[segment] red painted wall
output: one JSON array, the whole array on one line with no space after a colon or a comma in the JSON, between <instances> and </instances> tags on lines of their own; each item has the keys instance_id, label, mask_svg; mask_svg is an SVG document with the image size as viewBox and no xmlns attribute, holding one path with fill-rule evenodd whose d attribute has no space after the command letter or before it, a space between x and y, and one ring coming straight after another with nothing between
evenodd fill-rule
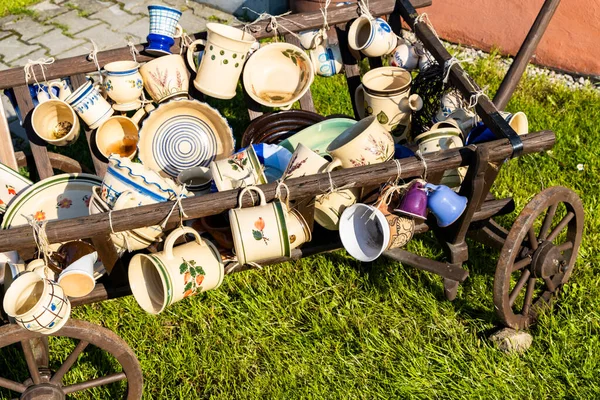
<instances>
[{"instance_id":1,"label":"red painted wall","mask_svg":"<svg viewBox=\"0 0 600 400\"><path fill-rule=\"evenodd\" d=\"M432 6L418 11L426 12L439 35L446 40L488 50L494 47L500 48L503 53L515 55L542 6L544 0L434 0ZM600 76L600 0L562 0L535 53L534 63L577 73Z\"/></svg>"}]
</instances>

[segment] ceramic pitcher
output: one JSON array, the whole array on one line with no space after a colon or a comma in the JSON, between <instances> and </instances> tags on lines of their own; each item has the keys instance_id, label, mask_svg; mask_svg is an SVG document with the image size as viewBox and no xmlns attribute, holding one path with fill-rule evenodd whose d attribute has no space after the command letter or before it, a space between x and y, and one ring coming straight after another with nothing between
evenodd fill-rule
<instances>
[{"instance_id":1,"label":"ceramic pitcher","mask_svg":"<svg viewBox=\"0 0 600 400\"><path fill-rule=\"evenodd\" d=\"M189 227L182 227L175 230L166 238L163 251L151 254L138 254L133 257L129 265L129 281L133 295L140 306L149 313L158 314L168 306L187 297L219 287L223 281L224 273L224 266L219 252L212 243L204 239L193 229ZM176 240L189 233L195 237L194 241L175 246Z\"/></svg>"},{"instance_id":2,"label":"ceramic pitcher","mask_svg":"<svg viewBox=\"0 0 600 400\"><path fill-rule=\"evenodd\" d=\"M212 97L223 99L230 99L235 96L237 84L250 48L257 41L252 35L239 29L218 23L207 23L208 40L199 39L191 43L187 51L188 63L192 69L196 69L194 61L194 50L197 45L204 45L205 49L193 83L196 88L203 93Z\"/></svg>"}]
</instances>

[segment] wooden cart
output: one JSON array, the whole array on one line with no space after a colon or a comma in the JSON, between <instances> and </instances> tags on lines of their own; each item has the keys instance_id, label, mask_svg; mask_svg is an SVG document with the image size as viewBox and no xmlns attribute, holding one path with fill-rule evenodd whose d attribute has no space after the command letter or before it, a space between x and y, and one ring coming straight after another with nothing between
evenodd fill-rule
<instances>
[{"instance_id":1,"label":"wooden cart","mask_svg":"<svg viewBox=\"0 0 600 400\"><path fill-rule=\"evenodd\" d=\"M537 195L526 205L509 232L494 221L494 217L514 211L512 198L496 199L489 192L503 164L510 158L550 149L556 140L552 131L541 131L518 137L497 111L506 105L559 1L547 0L540 12L493 103L485 96L479 97L475 111L498 138L488 143L424 155L429 180L439 180L445 170L465 166L468 171L459 193L468 198L468 206L463 215L450 227L440 228L432 218L416 225L415 233L433 231L446 252L446 261L431 260L401 249L390 250L384 253L387 257L443 277L446 298L454 299L459 284L467 279L469 272L462 267L469 254L465 238L470 237L501 251L494 279L494 304L502 323L514 328L524 328L532 323L541 307L548 304L572 273L583 231L583 206L575 193L563 187L548 188ZM56 372L48 369L49 351L47 337L27 331L8 322L5 317L0 321L0 348L20 343L31 376L19 383L0 376L0 386L21 394L22 399L46 398L61 399L67 394L127 379L129 399L141 398L143 385L142 371L134 354L126 343L109 330L84 321L70 320L55 336L70 337L78 341L73 351ZM119 259L110 240L109 217L108 213L47 223L46 230L50 243L90 238L110 274L101 279L92 293L83 298L71 300L73 305L87 304L131 294L126 275L126 263ZM0 72L0 89L13 88L30 139L31 158L22 153L0 152L3 162L13 166L34 166L40 180L53 175L54 171L81 172L83 168L78 161L47 151L45 144L32 134L29 121L33 103L21 68ZM431 5L431 0L371 0L370 8L374 16L386 16L396 33L400 33L401 17L441 66L452 58L427 23L418 22L415 8ZM111 375L68 386L62 386L62 378L89 344L113 355L123 369ZM329 40L339 40L343 53L344 67L350 94L360 83L359 65L347 50L345 33L351 20L358 15L355 4L337 8L329 12L329 24L336 27L336 35L330 35ZM339 187L353 182L359 186L380 184L397 177L397 166L393 161L380 164L331 172L333 183ZM169 214L173 204L161 203L112 213L113 231L123 231L157 224ZM238 190L231 190L182 200L188 220L217 214L237 206ZM69 76L74 87L85 82L85 74L95 71L95 64L84 56L57 61L46 70L48 80ZM31 228L26 226L0 232L0 251L18 250L24 260L32 258L35 244ZM292 202L314 197L330 186L329 176L314 175L287 181ZM322 26L321 12L290 15L278 23L293 32ZM341 248L341 242L316 235L312 242L292 252L291 260ZM450 83L467 98L480 90L457 63L450 68ZM408 179L424 174L424 162L413 157L402 160L401 178ZM129 48L100 52L97 57L102 64L128 58ZM106 161L90 146L95 173L102 177L106 170ZM312 98L309 91L300 101L301 109L315 111ZM269 202L275 197L276 183L261 186ZM251 119L261 116L260 107L248 99L248 109ZM262 38L272 35L266 21L255 36ZM289 258L265 260L261 265L276 264ZM381 59L368 59L371 68L381 66ZM87 142L92 144L93 131L86 131ZM151 60L150 56L140 55L139 62ZM287 35L285 40L298 43L293 36ZM178 222L179 216L173 215L169 222ZM195 38L205 37L205 33L198 33ZM200 93L192 93L193 97L202 98Z\"/></svg>"}]
</instances>

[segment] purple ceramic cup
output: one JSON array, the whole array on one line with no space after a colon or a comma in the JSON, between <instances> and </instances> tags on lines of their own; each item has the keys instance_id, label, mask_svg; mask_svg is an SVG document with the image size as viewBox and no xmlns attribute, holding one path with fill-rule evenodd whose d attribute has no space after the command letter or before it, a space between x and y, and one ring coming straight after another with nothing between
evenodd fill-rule
<instances>
[{"instance_id":1,"label":"purple ceramic cup","mask_svg":"<svg viewBox=\"0 0 600 400\"><path fill-rule=\"evenodd\" d=\"M399 204L398 208L393 211L416 218L421 219L427 219L427 194L422 183L418 181L411 185Z\"/></svg>"}]
</instances>

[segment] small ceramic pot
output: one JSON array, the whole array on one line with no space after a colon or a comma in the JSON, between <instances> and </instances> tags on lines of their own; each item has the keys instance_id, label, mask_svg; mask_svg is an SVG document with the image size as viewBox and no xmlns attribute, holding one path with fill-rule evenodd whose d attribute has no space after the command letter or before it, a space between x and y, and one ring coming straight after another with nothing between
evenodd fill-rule
<instances>
[{"instance_id":1,"label":"small ceramic pot","mask_svg":"<svg viewBox=\"0 0 600 400\"><path fill-rule=\"evenodd\" d=\"M312 233L309 226L307 222L303 216L299 211L295 209L291 209L287 215L287 222L288 234L290 245L292 250L302 245L303 244L312 240Z\"/></svg>"},{"instance_id":2,"label":"small ceramic pot","mask_svg":"<svg viewBox=\"0 0 600 400\"><path fill-rule=\"evenodd\" d=\"M334 231L339 229L340 216L346 208L356 203L361 192L360 188L352 188L348 189L344 189L323 195L317 196L315 199L314 214L314 220L323 227L328 230Z\"/></svg>"},{"instance_id":3,"label":"small ceramic pot","mask_svg":"<svg viewBox=\"0 0 600 400\"><path fill-rule=\"evenodd\" d=\"M170 49L174 44L174 38L182 35L183 31L178 22L183 12L173 8L161 5L150 5L148 8L150 27L149 28L149 34L147 37L148 45L145 51L153 55L159 56L171 54Z\"/></svg>"},{"instance_id":4,"label":"small ceramic pot","mask_svg":"<svg viewBox=\"0 0 600 400\"><path fill-rule=\"evenodd\" d=\"M107 94L115 103L112 107L118 111L129 111L138 109L142 106L141 99L143 88L143 83L141 74L139 72L139 64L134 61L119 61L110 63L103 66L106 76L104 80L104 90Z\"/></svg>"},{"instance_id":5,"label":"small ceramic pot","mask_svg":"<svg viewBox=\"0 0 600 400\"><path fill-rule=\"evenodd\" d=\"M378 258L388 247L390 237L390 233L387 220L381 211L374 207L364 204L356 204L345 209L340 218L340 238L344 247L349 254L360 261L369 262Z\"/></svg>"},{"instance_id":6,"label":"small ceramic pot","mask_svg":"<svg viewBox=\"0 0 600 400\"><path fill-rule=\"evenodd\" d=\"M467 202L467 198L459 195L448 187L444 185L438 185L426 184L425 188L428 198L427 203L428 207L435 216L440 227L447 227L456 221L462 214L466 208Z\"/></svg>"},{"instance_id":7,"label":"small ceramic pot","mask_svg":"<svg viewBox=\"0 0 600 400\"><path fill-rule=\"evenodd\" d=\"M189 227L182 227L175 230L166 238L163 251L151 254L137 254L130 260L128 275L132 292L140 307L150 314L158 314L170 305L187 297L217 288L221 285L224 275L224 267L219 253L215 246L210 242L201 238L195 230ZM195 241L175 246L176 240L188 234L194 235Z\"/></svg>"},{"instance_id":8,"label":"small ceramic pot","mask_svg":"<svg viewBox=\"0 0 600 400\"><path fill-rule=\"evenodd\" d=\"M197 71L197 75L193 82L196 89L209 96L221 99L232 99L236 93L237 84L249 51L256 41L252 35L239 29L222 24L214 23L208 23L206 27L208 32L207 41L200 39L191 43L187 51L188 64L196 71L193 55L196 46L200 44L206 46ZM215 79L216 75L220 78Z\"/></svg>"},{"instance_id":9,"label":"small ceramic pot","mask_svg":"<svg viewBox=\"0 0 600 400\"><path fill-rule=\"evenodd\" d=\"M388 55L388 59L390 66L402 68L406 70L411 71L417 68L420 58L417 52L415 47L407 43L401 43Z\"/></svg>"},{"instance_id":10,"label":"small ceramic pot","mask_svg":"<svg viewBox=\"0 0 600 400\"><path fill-rule=\"evenodd\" d=\"M390 26L386 21L380 18L370 19L365 16L361 16L352 23L348 32L348 43L351 49L358 50L368 57L380 57L391 53L397 44L397 38Z\"/></svg>"},{"instance_id":11,"label":"small ceramic pot","mask_svg":"<svg viewBox=\"0 0 600 400\"><path fill-rule=\"evenodd\" d=\"M423 220L427 218L427 194L422 181L414 181L402 198L399 205L394 211L395 212L415 218Z\"/></svg>"},{"instance_id":12,"label":"small ceramic pot","mask_svg":"<svg viewBox=\"0 0 600 400\"><path fill-rule=\"evenodd\" d=\"M247 62L243 72L243 79L244 87L249 96L260 104L270 107L278 107L284 109L288 109L307 92L314 79L314 72L311 60L301 48L287 43L270 43L257 50Z\"/></svg>"},{"instance_id":13,"label":"small ceramic pot","mask_svg":"<svg viewBox=\"0 0 600 400\"><path fill-rule=\"evenodd\" d=\"M283 175L283 179L285 180L324 172L329 162L325 159L301 143L299 143L293 154L288 166Z\"/></svg>"},{"instance_id":14,"label":"small ceramic pot","mask_svg":"<svg viewBox=\"0 0 600 400\"><path fill-rule=\"evenodd\" d=\"M316 74L321 76L328 77L333 76L341 72L343 67L343 62L340 49L338 44L320 44L313 48L309 53L313 68Z\"/></svg>"},{"instance_id":15,"label":"small ceramic pot","mask_svg":"<svg viewBox=\"0 0 600 400\"><path fill-rule=\"evenodd\" d=\"M333 158L332 162L328 167L329 171L338 166L345 168L349 168L385 162L391 159L394 154L394 142L392 137L383 126L379 124L375 116L370 116L360 121L344 131L334 140L328 146L327 151Z\"/></svg>"},{"instance_id":16,"label":"small ceramic pot","mask_svg":"<svg viewBox=\"0 0 600 400\"><path fill-rule=\"evenodd\" d=\"M112 154L116 154L121 157L133 159L137 151L139 122L145 114L145 109L140 109L130 118L123 115L113 116L103 123L97 130L95 138L96 146L101 154L108 159Z\"/></svg>"},{"instance_id":17,"label":"small ceramic pot","mask_svg":"<svg viewBox=\"0 0 600 400\"><path fill-rule=\"evenodd\" d=\"M172 98L179 97L188 97L189 81L188 74L183 57L180 55L169 55L154 59L143 65L139 70L142 77L144 86L154 101L160 103Z\"/></svg>"},{"instance_id":18,"label":"small ceramic pot","mask_svg":"<svg viewBox=\"0 0 600 400\"><path fill-rule=\"evenodd\" d=\"M235 189L245 186L259 184L266 184L267 181L260 163L253 147L250 146L227 158L211 162L209 166L210 172L217 188L220 191Z\"/></svg>"},{"instance_id":19,"label":"small ceramic pot","mask_svg":"<svg viewBox=\"0 0 600 400\"><path fill-rule=\"evenodd\" d=\"M74 142L78 139L80 132L80 125L79 120L73 109L65 102L56 98L39 104L34 110L31 117L31 121L34 132L42 139L51 144L58 146L67 146Z\"/></svg>"},{"instance_id":20,"label":"small ceramic pot","mask_svg":"<svg viewBox=\"0 0 600 400\"><path fill-rule=\"evenodd\" d=\"M176 198L180 192L173 182L161 177L153 171L146 168L141 164L132 162L128 159L113 155L109 157L109 164L102 184L101 197L112 209L117 199L124 191L132 191L138 195L143 205L166 201ZM186 197L191 194L185 192L182 196Z\"/></svg>"},{"instance_id":21,"label":"small ceramic pot","mask_svg":"<svg viewBox=\"0 0 600 400\"><path fill-rule=\"evenodd\" d=\"M362 85L358 86L355 92L355 101L361 119L374 114L379 122L393 136L396 143L406 142L407 134L410 128L411 113L422 109L422 100L417 94L409 95L412 78L409 72L401 68L395 67L379 67L368 72L363 76Z\"/></svg>"},{"instance_id":22,"label":"small ceramic pot","mask_svg":"<svg viewBox=\"0 0 600 400\"><path fill-rule=\"evenodd\" d=\"M195 195L210 193L210 191L212 180L212 174L209 167L194 167L181 171L176 179L180 185L185 185L186 190L192 191Z\"/></svg>"},{"instance_id":23,"label":"small ceramic pot","mask_svg":"<svg viewBox=\"0 0 600 400\"><path fill-rule=\"evenodd\" d=\"M414 141L419 145L419 150L424 154L455 148L463 147L463 143L461 137L461 131L454 120L447 120L434 124L430 130L417 136ZM446 170L441 181L442 184L452 187L459 187L466 175L467 167L460 167Z\"/></svg>"},{"instance_id":24,"label":"small ceramic pot","mask_svg":"<svg viewBox=\"0 0 600 400\"><path fill-rule=\"evenodd\" d=\"M35 260L34 264L41 266L39 270L23 273L14 280L6 292L3 302L3 309L9 316L14 317L17 324L27 330L44 334L50 334L59 330L67 322L70 315L71 305L61 286L48 278L47 273L48 269L44 266L42 260ZM28 264L28 270L33 269Z\"/></svg>"},{"instance_id":25,"label":"small ceramic pot","mask_svg":"<svg viewBox=\"0 0 600 400\"><path fill-rule=\"evenodd\" d=\"M286 217L288 212L284 204L276 200L267 204L264 194L258 187L250 186L241 191L239 197L239 208L229 210L229 215L235 250L238 261L241 265L251 262L265 260L278 257L289 257L291 253L290 243ZM258 206L247 208L241 208L243 197L247 192L255 192L258 196L260 201Z\"/></svg>"},{"instance_id":26,"label":"small ceramic pot","mask_svg":"<svg viewBox=\"0 0 600 400\"><path fill-rule=\"evenodd\" d=\"M89 127L91 129L95 129L113 115L114 111L110 104L102 96L97 86L93 85L91 81L88 81L77 89L65 100L77 113Z\"/></svg>"}]
</instances>

